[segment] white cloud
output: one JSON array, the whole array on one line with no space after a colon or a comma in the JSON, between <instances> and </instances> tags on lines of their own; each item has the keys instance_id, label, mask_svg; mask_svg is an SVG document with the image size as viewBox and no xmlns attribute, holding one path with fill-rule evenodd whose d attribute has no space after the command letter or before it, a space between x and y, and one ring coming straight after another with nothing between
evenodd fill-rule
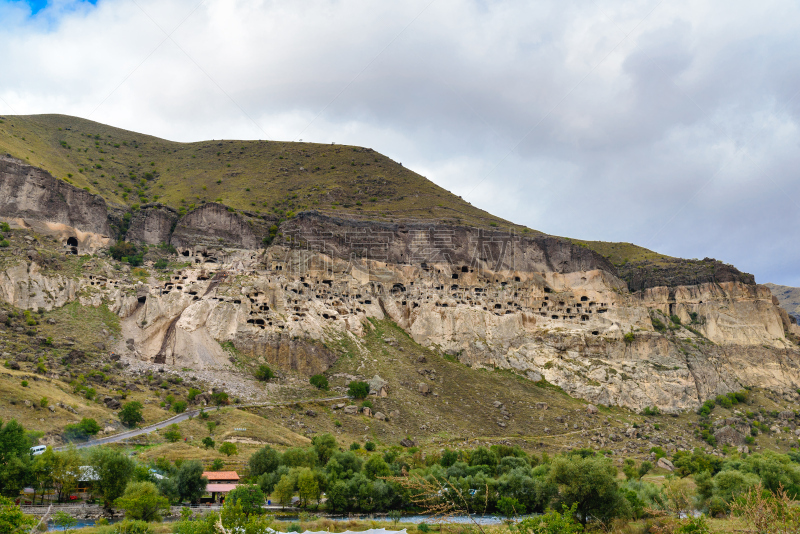
<instances>
[{"instance_id":1,"label":"white cloud","mask_svg":"<svg viewBox=\"0 0 800 534\"><path fill-rule=\"evenodd\" d=\"M796 196L800 105L799 8L794 2L659 2L652 0L613 2L422 0L377 3L364 0L257 1L231 0L100 0L98 5L58 0L34 17L22 2L0 2L0 57L4 58L0 89L0 113L67 113L184 142L208 138L297 139L367 145L390 156L475 204L500 216L553 234L635 242L666 253L691 257L715 256L756 274L758 280L799 284L800 251L793 244L800 218Z\"/></svg>"}]
</instances>

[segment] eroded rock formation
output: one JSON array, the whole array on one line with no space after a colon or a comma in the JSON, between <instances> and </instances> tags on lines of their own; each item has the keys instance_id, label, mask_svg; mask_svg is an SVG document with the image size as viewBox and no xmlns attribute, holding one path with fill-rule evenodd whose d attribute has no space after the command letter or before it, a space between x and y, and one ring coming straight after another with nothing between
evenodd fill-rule
<instances>
[{"instance_id":1,"label":"eroded rock formation","mask_svg":"<svg viewBox=\"0 0 800 534\"><path fill-rule=\"evenodd\" d=\"M512 369L534 380L545 379L571 394L598 403L641 409L653 405L668 413L693 408L705 399L752 384L792 392L800 385L800 352L785 335L793 326L767 289L733 268L708 267L714 278L693 284L652 286L632 292L605 258L563 239L545 236L523 236L456 226L401 225L350 221L306 213L282 224L271 247L261 248L270 220L232 212L217 204L208 204L180 219L169 209L147 206L131 219L128 238L147 243L171 242L190 266L172 273L169 279L135 283L109 268L106 276L43 277L35 261L26 260L0 274L0 298L22 308L51 308L79 298L82 305L106 305L122 318L122 339L115 349L145 360L185 367L225 367L230 356L221 344L231 342L240 354L293 371L311 375L329 369L337 356L324 344L346 338L358 347L370 318L393 320L419 344L456 357L467 366ZM85 231L96 221L74 218L75 231Z\"/></svg>"}]
</instances>

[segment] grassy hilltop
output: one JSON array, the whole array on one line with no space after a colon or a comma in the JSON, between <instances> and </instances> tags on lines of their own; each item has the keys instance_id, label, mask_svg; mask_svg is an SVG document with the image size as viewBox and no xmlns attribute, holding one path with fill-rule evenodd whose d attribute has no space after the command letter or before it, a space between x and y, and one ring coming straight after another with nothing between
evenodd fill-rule
<instances>
[{"instance_id":1,"label":"grassy hilltop","mask_svg":"<svg viewBox=\"0 0 800 534\"><path fill-rule=\"evenodd\" d=\"M154 201L179 209L189 209L203 202L217 201L238 210L285 215L311 209L333 215L390 221L416 219L486 227L516 226L475 207L425 178L372 149L343 145L272 141L243 141L219 140L190 143L173 142L74 117L59 115L30 116L0 116L0 151L26 161L76 185L103 196L108 203L128 206Z\"/></svg>"}]
</instances>

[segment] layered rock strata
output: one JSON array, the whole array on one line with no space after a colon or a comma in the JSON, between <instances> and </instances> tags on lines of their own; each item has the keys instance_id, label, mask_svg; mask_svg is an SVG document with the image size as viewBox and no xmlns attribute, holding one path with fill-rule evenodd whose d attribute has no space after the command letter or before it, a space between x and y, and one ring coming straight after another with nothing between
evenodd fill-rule
<instances>
[{"instance_id":1,"label":"layered rock strata","mask_svg":"<svg viewBox=\"0 0 800 534\"><path fill-rule=\"evenodd\" d=\"M668 413L693 408L705 399L753 384L793 393L800 384L800 354L786 336L786 321L767 288L729 270L727 278L689 285L648 287L632 293L605 258L563 239L546 236L523 236L456 226L401 225L350 221L306 213L282 224L271 246L261 249L270 221L208 204L180 219L172 210L148 206L130 221L129 238L146 243L171 242L190 266L172 273L169 279L133 283L108 268L106 276L44 277L35 264L24 261L0 274L0 298L22 308L52 308L76 299L86 306L106 305L121 317L123 338L116 350L144 360L184 367L226 367L230 354L220 345L230 341L242 355L308 375L324 371L337 359L325 344L346 337L358 346L370 319L391 319L418 343L474 367L508 368L537 381L543 379L589 401L640 409L653 405ZM95 217L68 219L77 232L98 227ZM28 210L27 225L36 220L36 212Z\"/></svg>"}]
</instances>

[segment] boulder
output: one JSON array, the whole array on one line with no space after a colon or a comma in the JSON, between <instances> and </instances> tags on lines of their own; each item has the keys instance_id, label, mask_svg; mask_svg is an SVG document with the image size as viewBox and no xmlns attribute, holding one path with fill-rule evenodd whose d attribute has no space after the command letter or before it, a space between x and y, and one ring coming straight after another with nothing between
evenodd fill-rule
<instances>
[{"instance_id":1,"label":"boulder","mask_svg":"<svg viewBox=\"0 0 800 534\"><path fill-rule=\"evenodd\" d=\"M332 406L333 409L336 410L342 409L346 406L344 403L340 403Z\"/></svg>"},{"instance_id":2,"label":"boulder","mask_svg":"<svg viewBox=\"0 0 800 534\"><path fill-rule=\"evenodd\" d=\"M525 374L531 381L536 382L540 382L543 378L541 374L537 372L533 371L529 371Z\"/></svg>"},{"instance_id":3,"label":"boulder","mask_svg":"<svg viewBox=\"0 0 800 534\"><path fill-rule=\"evenodd\" d=\"M663 457L657 461L656 466L656 467L670 471L674 471L675 467L671 461Z\"/></svg>"},{"instance_id":4,"label":"boulder","mask_svg":"<svg viewBox=\"0 0 800 534\"><path fill-rule=\"evenodd\" d=\"M311 417L316 417L317 415L318 414L314 411L310 409L308 410L306 410L305 415Z\"/></svg>"},{"instance_id":5,"label":"boulder","mask_svg":"<svg viewBox=\"0 0 800 534\"><path fill-rule=\"evenodd\" d=\"M494 401L493 404L494 407L497 408L501 408L503 407L503 403L499 401Z\"/></svg>"},{"instance_id":6,"label":"boulder","mask_svg":"<svg viewBox=\"0 0 800 534\"><path fill-rule=\"evenodd\" d=\"M431 393L431 389L429 385L423 383L419 383L418 386L418 392L424 395L427 395Z\"/></svg>"},{"instance_id":7,"label":"boulder","mask_svg":"<svg viewBox=\"0 0 800 534\"><path fill-rule=\"evenodd\" d=\"M344 407L343 411L345 414L354 415L358 413L358 407L354 405L349 405L345 407Z\"/></svg>"},{"instance_id":8,"label":"boulder","mask_svg":"<svg viewBox=\"0 0 800 534\"><path fill-rule=\"evenodd\" d=\"M363 414L368 417L371 417L372 413L370 408L368 407L364 407L363 410Z\"/></svg>"},{"instance_id":9,"label":"boulder","mask_svg":"<svg viewBox=\"0 0 800 534\"><path fill-rule=\"evenodd\" d=\"M20 366L18 362L12 360L7 363L7 367L10 369L15 370L20 370Z\"/></svg>"},{"instance_id":10,"label":"boulder","mask_svg":"<svg viewBox=\"0 0 800 534\"><path fill-rule=\"evenodd\" d=\"M404 438L404 439L400 441L400 445L404 447L411 447L415 446L415 442L407 438Z\"/></svg>"},{"instance_id":11,"label":"boulder","mask_svg":"<svg viewBox=\"0 0 800 534\"><path fill-rule=\"evenodd\" d=\"M117 410L121 408L121 404L120 400L112 397L103 397L103 402L108 408L113 410Z\"/></svg>"},{"instance_id":12,"label":"boulder","mask_svg":"<svg viewBox=\"0 0 800 534\"><path fill-rule=\"evenodd\" d=\"M793 411L789 410L784 410L786 411L782 411L778 414L778 418L786 421L791 420L795 418L795 414Z\"/></svg>"},{"instance_id":13,"label":"boulder","mask_svg":"<svg viewBox=\"0 0 800 534\"><path fill-rule=\"evenodd\" d=\"M745 436L734 428L729 426L725 426L716 431L714 435L718 445L722 446L726 444L734 446L738 446L744 444Z\"/></svg>"},{"instance_id":14,"label":"boulder","mask_svg":"<svg viewBox=\"0 0 800 534\"><path fill-rule=\"evenodd\" d=\"M384 414L381 412L377 412L374 414L374 418L378 420L384 421L387 419L385 414Z\"/></svg>"},{"instance_id":15,"label":"boulder","mask_svg":"<svg viewBox=\"0 0 800 534\"><path fill-rule=\"evenodd\" d=\"M537 402L536 405L536 409L541 410L545 410L549 409L549 405L547 403L543 402Z\"/></svg>"},{"instance_id":16,"label":"boulder","mask_svg":"<svg viewBox=\"0 0 800 534\"><path fill-rule=\"evenodd\" d=\"M590 404L586 406L586 412L589 414L597 414L598 412L598 408L595 406L591 404Z\"/></svg>"}]
</instances>

